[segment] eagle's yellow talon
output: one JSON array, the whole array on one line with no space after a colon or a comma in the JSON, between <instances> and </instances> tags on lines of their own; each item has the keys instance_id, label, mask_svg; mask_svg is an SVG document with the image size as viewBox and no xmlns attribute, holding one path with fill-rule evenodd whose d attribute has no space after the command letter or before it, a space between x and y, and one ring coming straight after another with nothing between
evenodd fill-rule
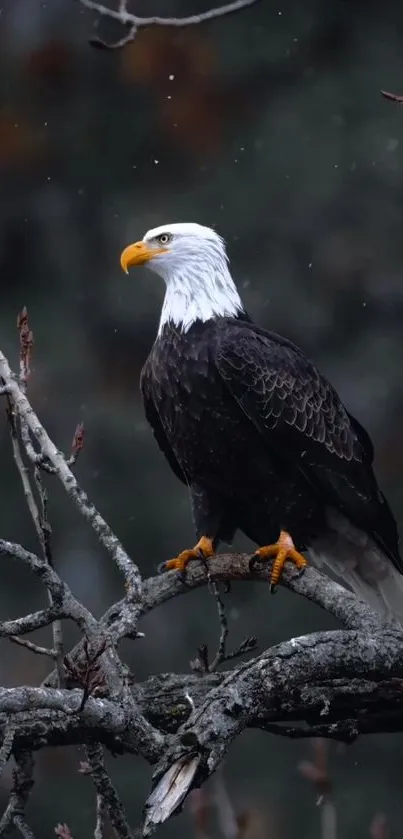
<instances>
[{"instance_id":1,"label":"eagle's yellow talon","mask_svg":"<svg viewBox=\"0 0 403 839\"><path fill-rule=\"evenodd\" d=\"M302 571L307 565L307 560L301 553L297 551L290 535L285 531L281 531L279 538L277 543L259 548L255 554L256 558L263 561L271 559L275 557L270 576L270 585L272 592L280 581L286 561L291 561L296 567Z\"/></svg>"},{"instance_id":2,"label":"eagle's yellow talon","mask_svg":"<svg viewBox=\"0 0 403 839\"><path fill-rule=\"evenodd\" d=\"M164 571L177 570L183 574L190 560L206 559L214 555L214 550L213 541L207 537L202 537L194 548L182 551L176 558L169 560L164 563Z\"/></svg>"}]
</instances>

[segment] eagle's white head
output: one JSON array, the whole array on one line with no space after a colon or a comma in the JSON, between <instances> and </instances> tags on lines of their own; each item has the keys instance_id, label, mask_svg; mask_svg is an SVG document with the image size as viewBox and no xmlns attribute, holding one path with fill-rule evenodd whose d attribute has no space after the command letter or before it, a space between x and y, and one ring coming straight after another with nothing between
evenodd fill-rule
<instances>
[{"instance_id":1,"label":"eagle's white head","mask_svg":"<svg viewBox=\"0 0 403 839\"><path fill-rule=\"evenodd\" d=\"M121 255L121 266L126 273L131 265L145 265L163 278L166 285L166 292L161 314L158 334L160 334L165 324L170 322L186 332L196 320L206 321L216 317L233 316L244 309L228 267L228 259L223 239L213 229L194 223L177 223L160 226L147 232L143 239L125 248Z\"/></svg>"}]
</instances>

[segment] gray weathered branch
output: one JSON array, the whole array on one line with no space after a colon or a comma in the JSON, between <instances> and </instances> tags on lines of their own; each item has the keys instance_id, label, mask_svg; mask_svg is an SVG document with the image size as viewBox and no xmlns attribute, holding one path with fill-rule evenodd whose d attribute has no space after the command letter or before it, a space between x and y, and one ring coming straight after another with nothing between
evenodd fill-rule
<instances>
[{"instance_id":1,"label":"gray weathered branch","mask_svg":"<svg viewBox=\"0 0 403 839\"><path fill-rule=\"evenodd\" d=\"M106 817L122 839L134 836L118 795L105 769L102 749L106 747L114 753L138 755L155 767L152 792L146 805L145 836L181 807L191 788L204 782L219 765L230 743L248 727L291 738L321 736L350 742L361 733L403 730L403 629L397 622L383 620L352 593L311 567L301 577L292 567L287 568L280 583L324 609L338 620L340 629L293 638L221 673L215 669L235 660L226 650L227 630L225 607L216 587L219 582L261 581L269 589L270 562L250 568L250 555L226 553L210 559L208 577L203 563L190 564L185 585L176 571L142 581L137 568L112 531L80 487L65 458L49 438L27 399L25 388L13 374L4 355L0 351L0 376L4 397L11 401L21 426L30 432L21 435L21 442L34 440L38 448L32 468L50 470L50 481L58 478L124 576L125 596L97 620L53 568L45 550L40 557L15 543L0 540L0 555L23 563L51 593L52 604L31 614L0 622L0 635L43 655L56 656L56 650L42 647L25 637L30 633L64 619L73 620L82 632L82 640L58 665L63 667L63 685L59 688L55 669L40 687L0 688L0 773L13 755L17 763L11 800L0 822L0 836L16 828L24 836L33 837L23 812L32 784L32 753L46 746L86 744L89 769L97 790L96 835L101 835ZM137 638L140 618L167 601L207 584L215 590L221 630L217 654L211 664L201 652L201 673L169 674L151 677L141 684L135 682L117 653L121 638ZM249 654L255 646L251 641L240 650Z\"/></svg>"}]
</instances>

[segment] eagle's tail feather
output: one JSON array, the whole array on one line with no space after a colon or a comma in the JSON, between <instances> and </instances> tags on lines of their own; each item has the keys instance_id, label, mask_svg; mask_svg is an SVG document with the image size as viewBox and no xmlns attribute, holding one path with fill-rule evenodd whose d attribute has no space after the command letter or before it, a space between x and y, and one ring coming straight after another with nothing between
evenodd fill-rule
<instances>
[{"instance_id":1,"label":"eagle's tail feather","mask_svg":"<svg viewBox=\"0 0 403 839\"><path fill-rule=\"evenodd\" d=\"M365 601L384 617L395 617L403 626L403 576L397 569L390 558L382 551L368 535L354 527L343 517L333 511L329 511L329 530L322 536L313 542L308 551L309 558L317 567L326 566L342 583L352 589L356 595Z\"/></svg>"}]
</instances>

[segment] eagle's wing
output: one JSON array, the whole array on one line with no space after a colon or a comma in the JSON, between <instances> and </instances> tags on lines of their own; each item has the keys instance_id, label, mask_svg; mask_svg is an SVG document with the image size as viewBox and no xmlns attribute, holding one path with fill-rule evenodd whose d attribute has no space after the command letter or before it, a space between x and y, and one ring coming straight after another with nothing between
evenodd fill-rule
<instances>
[{"instance_id":1,"label":"eagle's wing","mask_svg":"<svg viewBox=\"0 0 403 839\"><path fill-rule=\"evenodd\" d=\"M152 428L154 436L159 447L165 456L171 468L177 477L184 483L188 483L169 442L160 419L159 414L154 402L152 388L151 361L149 356L141 372L140 381L140 388L142 396L146 418Z\"/></svg>"},{"instance_id":2,"label":"eagle's wing","mask_svg":"<svg viewBox=\"0 0 403 839\"><path fill-rule=\"evenodd\" d=\"M228 389L246 415L262 436L262 440L279 463L287 461L304 476L305 480L353 523L372 536L391 558L399 569L403 571L403 564L399 556L396 523L385 499L378 487L372 470L373 448L368 434L346 410L333 387L299 349L287 340L264 331L252 323L233 320L221 331L213 352L215 364Z\"/></svg>"}]
</instances>

